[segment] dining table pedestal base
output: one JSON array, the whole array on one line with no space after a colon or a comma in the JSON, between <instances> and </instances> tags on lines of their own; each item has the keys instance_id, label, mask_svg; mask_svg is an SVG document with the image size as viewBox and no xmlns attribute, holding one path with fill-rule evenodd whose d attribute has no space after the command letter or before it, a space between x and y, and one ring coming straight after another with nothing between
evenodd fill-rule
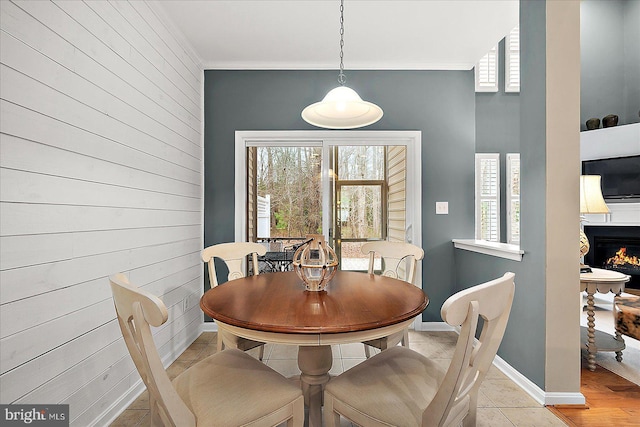
<instances>
[{"instance_id":1,"label":"dining table pedestal base","mask_svg":"<svg viewBox=\"0 0 640 427\"><path fill-rule=\"evenodd\" d=\"M298 353L298 365L301 371L300 379L302 389L309 412L309 427L321 427L322 423L322 411L321 413L323 394L324 388L330 378L329 372L332 366L332 352L330 344L322 346L299 346Z\"/></svg>"}]
</instances>

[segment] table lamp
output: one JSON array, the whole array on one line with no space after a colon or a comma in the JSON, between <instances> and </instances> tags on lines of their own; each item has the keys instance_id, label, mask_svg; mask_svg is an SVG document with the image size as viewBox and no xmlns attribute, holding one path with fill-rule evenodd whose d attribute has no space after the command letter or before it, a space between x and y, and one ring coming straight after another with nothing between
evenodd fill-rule
<instances>
[{"instance_id":1,"label":"table lamp","mask_svg":"<svg viewBox=\"0 0 640 427\"><path fill-rule=\"evenodd\" d=\"M580 175L580 214L605 214L610 212L604 200L601 189L601 175ZM589 252L590 247L588 239L581 226L580 229L580 256L583 257ZM581 262L580 269L580 273L591 272L591 269ZM581 216L581 220L585 217Z\"/></svg>"}]
</instances>

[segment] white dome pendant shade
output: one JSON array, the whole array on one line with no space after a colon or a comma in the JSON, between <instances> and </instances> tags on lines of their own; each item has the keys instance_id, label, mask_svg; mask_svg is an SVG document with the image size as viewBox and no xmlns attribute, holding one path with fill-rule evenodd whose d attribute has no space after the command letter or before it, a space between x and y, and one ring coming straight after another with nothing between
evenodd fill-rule
<instances>
[{"instance_id":1,"label":"white dome pendant shade","mask_svg":"<svg viewBox=\"0 0 640 427\"><path fill-rule=\"evenodd\" d=\"M322 101L307 106L301 113L303 119L312 125L330 129L347 129L363 127L377 122L383 115L382 109L375 104L365 101L352 89L345 86L346 78L344 74L343 54L344 38L344 0L341 0L340 9L340 70L337 78L340 86L328 92Z\"/></svg>"},{"instance_id":2,"label":"white dome pendant shade","mask_svg":"<svg viewBox=\"0 0 640 427\"><path fill-rule=\"evenodd\" d=\"M302 112L302 118L307 122L315 126L332 129L346 129L363 127L377 122L383 115L382 109L375 104L362 100L358 94L351 88L344 86L339 86L329 91L322 101L307 106Z\"/></svg>"}]
</instances>

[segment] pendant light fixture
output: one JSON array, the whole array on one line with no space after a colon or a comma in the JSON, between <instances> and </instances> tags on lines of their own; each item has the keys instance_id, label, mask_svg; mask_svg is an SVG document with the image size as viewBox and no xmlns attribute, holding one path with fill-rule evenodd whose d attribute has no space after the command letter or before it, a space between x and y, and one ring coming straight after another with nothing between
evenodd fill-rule
<instances>
[{"instance_id":1,"label":"pendant light fixture","mask_svg":"<svg viewBox=\"0 0 640 427\"><path fill-rule=\"evenodd\" d=\"M375 104L362 100L354 90L346 86L346 77L344 73L343 55L344 37L344 0L341 0L340 9L340 70L338 76L339 86L327 93L322 101L307 106L302 112L302 118L307 122L315 126L331 129L346 129L363 127L377 122L383 115L382 109Z\"/></svg>"}]
</instances>

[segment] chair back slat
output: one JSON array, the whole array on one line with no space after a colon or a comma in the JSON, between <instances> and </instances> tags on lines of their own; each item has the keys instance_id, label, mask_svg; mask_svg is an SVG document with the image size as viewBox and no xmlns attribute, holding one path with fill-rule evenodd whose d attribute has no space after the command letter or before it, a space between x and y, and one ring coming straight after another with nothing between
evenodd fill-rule
<instances>
[{"instance_id":1,"label":"chair back slat","mask_svg":"<svg viewBox=\"0 0 640 427\"><path fill-rule=\"evenodd\" d=\"M442 318L451 326L460 326L461 330L452 360L441 385L433 400L423 414L423 426L455 425L468 414L476 414L468 409L477 407L478 389L493 361L506 329L515 291L514 273L507 273L502 277L491 281L459 292L447 299L441 309ZM479 339L475 339L476 330L481 317L482 327Z\"/></svg>"},{"instance_id":2,"label":"chair back slat","mask_svg":"<svg viewBox=\"0 0 640 427\"><path fill-rule=\"evenodd\" d=\"M415 285L415 274L417 262L423 259L424 255L423 249L410 243L381 241L363 243L361 249L362 253L369 254L369 265L368 270L369 274L373 274L374 270L375 255L379 253L383 262L383 268L382 275L403 280ZM401 273L404 268L404 274Z\"/></svg>"},{"instance_id":3,"label":"chair back slat","mask_svg":"<svg viewBox=\"0 0 640 427\"><path fill-rule=\"evenodd\" d=\"M202 260L208 264L209 277L210 283L212 288L218 285L215 266L215 257L224 261L229 271L227 280L232 280L245 277L243 266L245 260L248 255L252 255L253 271L254 276L258 274L258 255L263 256L266 254L266 247L261 244L253 242L231 242L213 245L206 248L201 251Z\"/></svg>"},{"instance_id":4,"label":"chair back slat","mask_svg":"<svg viewBox=\"0 0 640 427\"><path fill-rule=\"evenodd\" d=\"M150 398L150 405L156 405L155 412L163 421L164 425L175 426L195 426L195 417L176 392L163 366L152 336L150 325L157 327L165 323L168 317L167 308L159 298L130 284L127 278L122 273L109 277L118 320L126 345L138 371L149 392Z\"/></svg>"}]
</instances>

